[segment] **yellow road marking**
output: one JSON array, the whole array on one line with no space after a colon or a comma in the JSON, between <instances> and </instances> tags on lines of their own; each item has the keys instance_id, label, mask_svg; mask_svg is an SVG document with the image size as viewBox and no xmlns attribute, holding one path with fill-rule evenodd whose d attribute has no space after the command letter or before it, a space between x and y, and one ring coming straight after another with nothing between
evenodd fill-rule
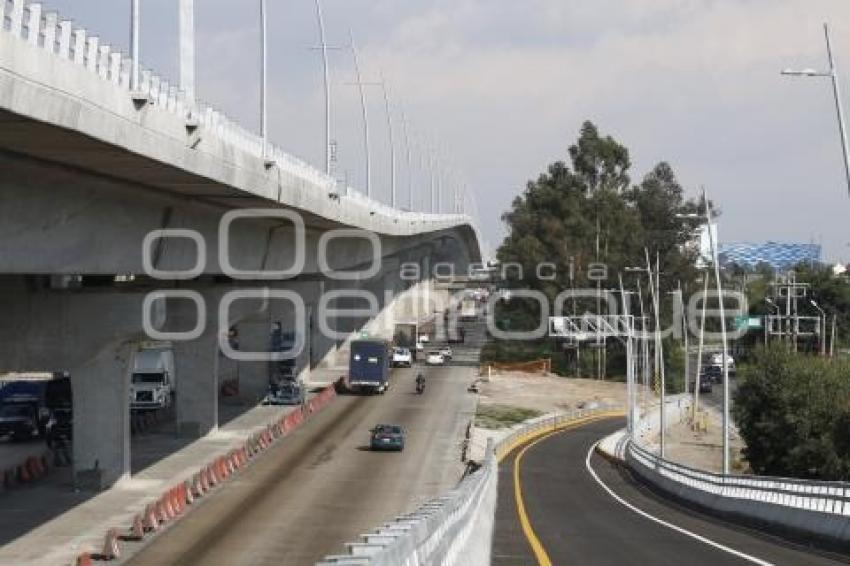
<instances>
[{"instance_id":1,"label":"yellow road marking","mask_svg":"<svg viewBox=\"0 0 850 566\"><path fill-rule=\"evenodd\" d=\"M542 441L555 434L596 421L617 416L622 416L624 413L612 412L592 416L560 424L551 429L535 431L521 436L504 451L499 458L500 462L508 454L517 447L525 444L514 460L513 473L515 501L521 527L539 566L552 566L552 562L534 530L527 513L522 493L522 487L520 475L521 462L527 450Z\"/></svg>"}]
</instances>

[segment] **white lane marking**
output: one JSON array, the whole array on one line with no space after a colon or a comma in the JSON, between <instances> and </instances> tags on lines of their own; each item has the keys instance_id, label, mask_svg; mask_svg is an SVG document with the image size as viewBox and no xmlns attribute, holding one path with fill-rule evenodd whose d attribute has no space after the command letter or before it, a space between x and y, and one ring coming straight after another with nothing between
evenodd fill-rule
<instances>
[{"instance_id":1,"label":"white lane marking","mask_svg":"<svg viewBox=\"0 0 850 566\"><path fill-rule=\"evenodd\" d=\"M769 562L733 549L711 540L705 537L658 518L634 506L615 493L612 489L605 484L593 469L590 463L591 457L599 443L597 442L590 448L585 462L587 470L595 480L611 497L624 506L636 513L650 520L715 548L733 555L755 564L763 566L774 566Z\"/></svg>"}]
</instances>

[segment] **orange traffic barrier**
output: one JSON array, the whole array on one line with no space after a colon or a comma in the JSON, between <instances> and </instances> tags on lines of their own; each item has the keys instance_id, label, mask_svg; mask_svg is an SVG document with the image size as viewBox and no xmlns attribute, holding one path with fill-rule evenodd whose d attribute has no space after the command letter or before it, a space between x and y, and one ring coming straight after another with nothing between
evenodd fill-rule
<instances>
[{"instance_id":1,"label":"orange traffic barrier","mask_svg":"<svg viewBox=\"0 0 850 566\"><path fill-rule=\"evenodd\" d=\"M146 507L144 512L143 527L146 532L150 532L157 531L159 527L159 521L157 517L157 512L155 504L148 504Z\"/></svg>"},{"instance_id":2,"label":"orange traffic barrier","mask_svg":"<svg viewBox=\"0 0 850 566\"><path fill-rule=\"evenodd\" d=\"M93 565L91 554L87 552L85 552L77 556L76 562L76 566L92 566Z\"/></svg>"},{"instance_id":3,"label":"orange traffic barrier","mask_svg":"<svg viewBox=\"0 0 850 566\"><path fill-rule=\"evenodd\" d=\"M133 522L130 529L129 534L127 538L130 540L139 541L143 539L145 530L144 528L142 516L138 513L134 518Z\"/></svg>"},{"instance_id":4,"label":"orange traffic barrier","mask_svg":"<svg viewBox=\"0 0 850 566\"><path fill-rule=\"evenodd\" d=\"M101 553L100 558L107 560L112 560L120 558L121 554L118 539L117 530L113 528L108 530L104 542L103 550Z\"/></svg>"}]
</instances>

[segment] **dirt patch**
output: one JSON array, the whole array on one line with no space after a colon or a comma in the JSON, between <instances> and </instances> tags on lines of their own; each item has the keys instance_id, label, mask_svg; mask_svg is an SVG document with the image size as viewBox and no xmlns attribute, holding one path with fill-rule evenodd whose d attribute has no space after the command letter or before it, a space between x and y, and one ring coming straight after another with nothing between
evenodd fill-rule
<instances>
[{"instance_id":1,"label":"dirt patch","mask_svg":"<svg viewBox=\"0 0 850 566\"><path fill-rule=\"evenodd\" d=\"M508 405L512 407L535 410L544 413L563 412L578 408L582 405L595 402L599 404L625 404L626 390L624 383L587 379L566 378L553 375L543 375L512 372L493 373L488 382L484 380L480 385L480 405Z\"/></svg>"}]
</instances>

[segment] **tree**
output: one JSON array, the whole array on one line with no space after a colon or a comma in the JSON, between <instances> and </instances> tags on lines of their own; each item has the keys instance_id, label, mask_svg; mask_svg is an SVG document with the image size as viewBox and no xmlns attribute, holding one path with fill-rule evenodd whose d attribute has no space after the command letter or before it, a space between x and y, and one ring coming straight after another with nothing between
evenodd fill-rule
<instances>
[{"instance_id":1,"label":"tree","mask_svg":"<svg viewBox=\"0 0 850 566\"><path fill-rule=\"evenodd\" d=\"M630 162L628 149L609 136L602 136L592 122L584 122L577 143L569 146L570 165L560 160L554 163L535 181L528 183L524 192L513 201L511 209L502 217L510 232L496 254L501 263L517 263L523 267L523 276L513 282L515 286L540 290L552 299L559 292L570 287L595 286L595 282L588 279L588 265L597 261L608 265L609 279L603 283L606 288L617 286L617 273L628 266L645 265L645 248L660 255L665 276L661 279L666 291L676 288L679 280L686 286L697 276L692 266L696 257L684 246L692 237L693 227L676 215L696 212L697 203L685 199L672 167L666 162L658 163L639 185L630 187ZM536 276L536 266L545 262L555 263L558 276L552 281L541 281Z\"/></svg>"},{"instance_id":2,"label":"tree","mask_svg":"<svg viewBox=\"0 0 850 566\"><path fill-rule=\"evenodd\" d=\"M745 454L755 474L827 480L850 480L850 364L846 361L833 361L792 352L781 344L769 348L757 350L754 364L743 370L738 388L735 394L733 409L735 421L746 444Z\"/></svg>"}]
</instances>

